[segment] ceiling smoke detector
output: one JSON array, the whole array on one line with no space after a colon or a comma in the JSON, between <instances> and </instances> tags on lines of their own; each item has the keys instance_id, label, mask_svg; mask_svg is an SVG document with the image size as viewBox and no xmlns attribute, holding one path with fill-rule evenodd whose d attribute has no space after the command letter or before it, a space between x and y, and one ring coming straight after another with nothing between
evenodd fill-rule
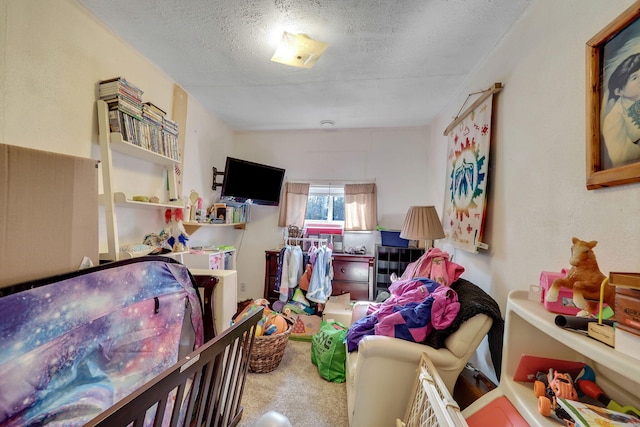
<instances>
[{"instance_id":1,"label":"ceiling smoke detector","mask_svg":"<svg viewBox=\"0 0 640 427\"><path fill-rule=\"evenodd\" d=\"M321 120L320 123L321 127L326 128L331 128L335 125L335 121L331 120Z\"/></svg>"},{"instance_id":2,"label":"ceiling smoke detector","mask_svg":"<svg viewBox=\"0 0 640 427\"><path fill-rule=\"evenodd\" d=\"M271 61L280 63L291 66L303 68L311 68L328 47L328 43L317 41L310 38L304 34L293 34L288 32L284 32L280 43L271 59Z\"/></svg>"}]
</instances>

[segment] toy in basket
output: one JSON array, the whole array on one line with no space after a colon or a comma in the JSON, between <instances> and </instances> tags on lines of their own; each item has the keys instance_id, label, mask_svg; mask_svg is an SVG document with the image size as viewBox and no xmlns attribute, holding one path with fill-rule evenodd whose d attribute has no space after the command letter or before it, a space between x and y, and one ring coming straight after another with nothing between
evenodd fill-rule
<instances>
[{"instance_id":1,"label":"toy in basket","mask_svg":"<svg viewBox=\"0 0 640 427\"><path fill-rule=\"evenodd\" d=\"M268 308L268 301L265 299L258 299L246 306L235 318L236 321L245 316L249 315L259 308L264 307L263 316L256 327L256 331L250 358L249 363L249 371L255 373L267 373L276 369L279 365L281 361L290 335L292 330L292 323L283 315Z\"/></svg>"}]
</instances>

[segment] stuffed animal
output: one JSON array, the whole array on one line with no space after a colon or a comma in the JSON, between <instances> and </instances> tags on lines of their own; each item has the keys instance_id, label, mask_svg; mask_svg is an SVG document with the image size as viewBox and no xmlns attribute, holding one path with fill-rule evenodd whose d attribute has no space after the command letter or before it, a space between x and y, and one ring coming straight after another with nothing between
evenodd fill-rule
<instances>
[{"instance_id":1,"label":"stuffed animal","mask_svg":"<svg viewBox=\"0 0 640 427\"><path fill-rule=\"evenodd\" d=\"M601 285L606 276L600 272L597 262L595 254L592 249L596 246L597 241L583 241L573 236L572 242L570 263L572 266L569 270L564 278L554 280L547 293L545 299L550 302L557 301L560 287L573 289L573 301L576 306L581 309L577 316L588 316L597 314ZM605 286L604 291L604 302L612 308L614 307L615 289L611 286Z\"/></svg>"}]
</instances>

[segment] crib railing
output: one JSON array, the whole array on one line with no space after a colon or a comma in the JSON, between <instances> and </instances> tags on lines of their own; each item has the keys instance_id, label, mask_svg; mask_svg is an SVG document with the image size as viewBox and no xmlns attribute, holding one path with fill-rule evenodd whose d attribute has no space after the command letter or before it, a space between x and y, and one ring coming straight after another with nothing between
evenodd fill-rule
<instances>
[{"instance_id":1,"label":"crib railing","mask_svg":"<svg viewBox=\"0 0 640 427\"><path fill-rule=\"evenodd\" d=\"M242 415L241 401L257 324L263 314L260 310L238 322L185 358L86 424L86 427L101 426L105 427L134 426L202 426L223 427L234 426L238 424Z\"/></svg>"}]
</instances>

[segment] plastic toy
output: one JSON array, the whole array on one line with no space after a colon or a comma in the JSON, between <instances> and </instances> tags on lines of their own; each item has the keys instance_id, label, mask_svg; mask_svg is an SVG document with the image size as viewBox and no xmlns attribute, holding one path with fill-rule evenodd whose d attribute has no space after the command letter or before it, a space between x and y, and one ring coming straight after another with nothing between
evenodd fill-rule
<instances>
[{"instance_id":1,"label":"plastic toy","mask_svg":"<svg viewBox=\"0 0 640 427\"><path fill-rule=\"evenodd\" d=\"M285 317L280 314L273 314L265 321L264 332L265 335L275 334L284 332L288 329L289 325Z\"/></svg>"},{"instance_id":2,"label":"plastic toy","mask_svg":"<svg viewBox=\"0 0 640 427\"><path fill-rule=\"evenodd\" d=\"M572 417L563 409L557 404L556 399L561 398L572 400L577 400L578 396L577 391L574 386L573 381L570 375L565 373L560 373L551 368L547 374L539 373L537 377L539 379L534 382L534 393L538 399L538 409L539 413L545 416L551 416L552 409L557 417L565 421L566 425L570 426L572 422Z\"/></svg>"},{"instance_id":3,"label":"plastic toy","mask_svg":"<svg viewBox=\"0 0 640 427\"><path fill-rule=\"evenodd\" d=\"M592 381L583 379L580 379L576 381L579 389L586 395L597 400L604 405L608 409L615 411L637 416L640 417L640 410L632 406L623 406L610 399L596 383Z\"/></svg>"},{"instance_id":4,"label":"plastic toy","mask_svg":"<svg viewBox=\"0 0 640 427\"><path fill-rule=\"evenodd\" d=\"M602 282L606 277L599 269L593 248L597 245L597 241L583 241L573 236L572 241L570 263L572 267L567 273L565 277L554 280L545 297L546 301L551 302L557 301L560 287L568 288L573 290L573 303L582 310L577 316L588 316L596 314L598 310L598 302L600 299L600 291ZM610 307L614 307L615 289L611 286L604 286L604 300Z\"/></svg>"},{"instance_id":5,"label":"plastic toy","mask_svg":"<svg viewBox=\"0 0 640 427\"><path fill-rule=\"evenodd\" d=\"M165 220L170 230L170 236L167 241L171 248L176 252L181 252L187 250L187 243L189 236L183 225L184 214L182 208L177 208L172 212L170 208L165 211Z\"/></svg>"}]
</instances>

